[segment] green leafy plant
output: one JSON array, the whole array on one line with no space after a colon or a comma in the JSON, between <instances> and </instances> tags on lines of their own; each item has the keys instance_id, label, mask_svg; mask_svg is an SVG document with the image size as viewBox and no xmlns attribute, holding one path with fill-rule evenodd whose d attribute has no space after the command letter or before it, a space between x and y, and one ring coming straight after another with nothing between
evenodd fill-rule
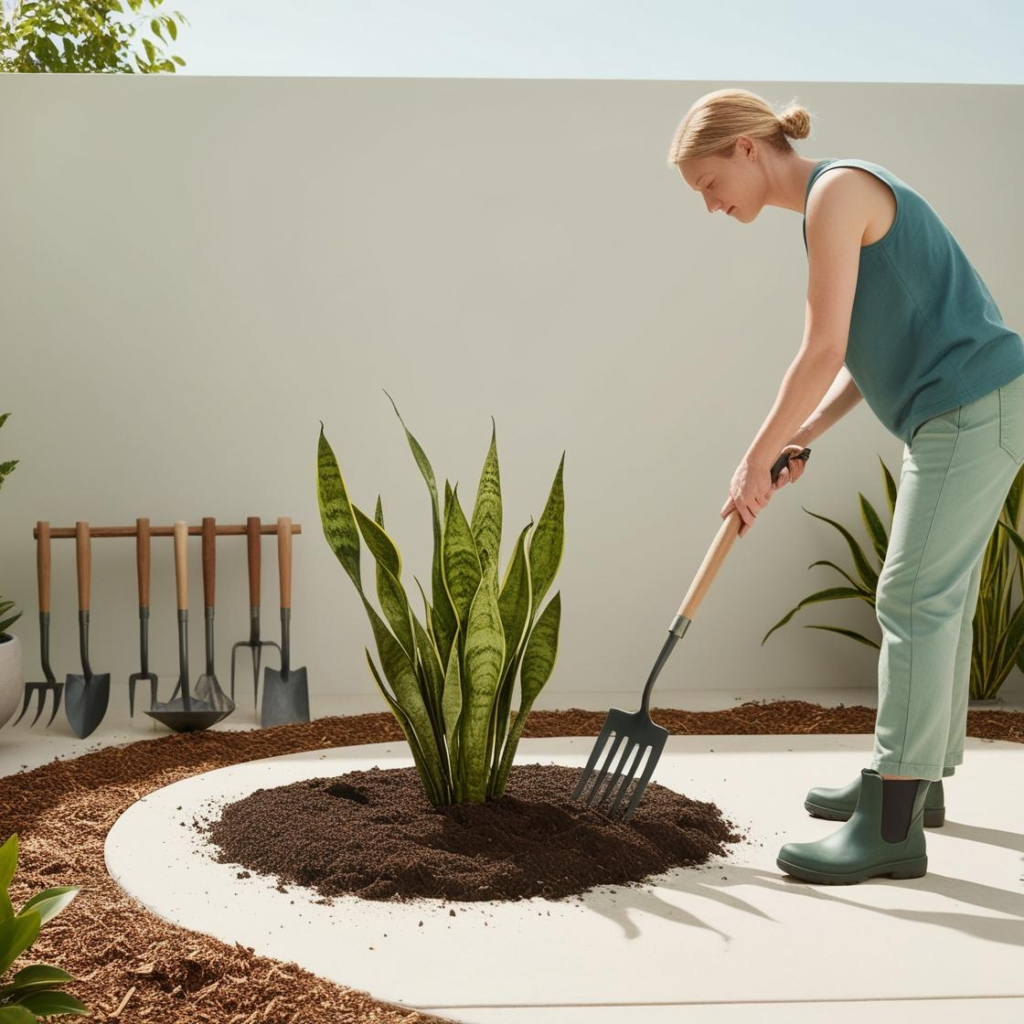
<instances>
[{"instance_id":1,"label":"green leafy plant","mask_svg":"<svg viewBox=\"0 0 1024 1024\"><path fill-rule=\"evenodd\" d=\"M54 986L76 980L70 974L58 968L43 964L29 965L17 971L7 984L3 984L3 977L15 959L32 946L42 925L57 915L74 899L80 887L56 887L45 890L30 898L16 914L8 893L17 866L18 850L18 836L15 832L0 848L0 1024L36 1024L37 1016L63 1015L67 1014L88 1015L90 1011L86 1005L69 993L57 990Z\"/></svg>"},{"instance_id":2,"label":"green leafy plant","mask_svg":"<svg viewBox=\"0 0 1024 1024\"><path fill-rule=\"evenodd\" d=\"M443 521L439 515L437 487L431 464L392 402L431 497L433 522L432 603L415 577L424 605L424 623L415 615L401 580L402 556L385 529L379 494L373 520L351 502L336 459L321 427L318 448L318 498L325 538L359 592L370 619L383 672L394 693L387 689L367 648L366 655L371 674L405 734L428 798L435 806L479 802L502 796L528 713L555 666L560 618L560 591L537 614L561 561L564 535L563 452L547 502L532 534L533 520L521 531L499 586L498 566L502 524L502 496L494 425L469 522L456 492L445 479ZM360 535L375 559L377 595L387 624L367 601L360 575ZM510 707L517 672L520 676L521 702L510 729Z\"/></svg>"},{"instance_id":3,"label":"green leafy plant","mask_svg":"<svg viewBox=\"0 0 1024 1024\"><path fill-rule=\"evenodd\" d=\"M969 699L992 698L1015 665L1024 669L1024 602L1014 604L1013 581L1018 578L1024 588L1024 541L1018 532L1024 485L1024 467L1012 484L984 553L977 605L974 617ZM803 599L764 635L762 646L774 631L787 623L802 607L821 602L850 599L862 600L875 609L878 579L888 548L889 534L871 503L858 491L861 519L873 548L877 566L873 565L850 531L833 520L804 509L809 514L835 527L843 536L850 550L857 579L829 560L814 561L808 568L824 564L838 571L850 584L821 590ZM880 459L891 528L897 496L897 486L884 461ZM877 649L881 643L851 629L825 625L808 625L804 627L834 632Z\"/></svg>"},{"instance_id":4,"label":"green leafy plant","mask_svg":"<svg viewBox=\"0 0 1024 1024\"><path fill-rule=\"evenodd\" d=\"M176 16L183 25L188 23L183 14L149 16L146 12L126 23L113 15L126 13L120 0L13 0L7 0L0 18L0 72L58 72L73 73L92 72L136 73L129 59L134 59L140 73L176 72L176 67L187 63L179 56L163 57L161 44L166 42L164 30L172 41L177 40ZM131 50L141 23L147 22L156 39L142 38L145 57ZM148 5L154 12L164 0L125 0L131 11L136 14Z\"/></svg>"},{"instance_id":5,"label":"green leafy plant","mask_svg":"<svg viewBox=\"0 0 1024 1024\"><path fill-rule=\"evenodd\" d=\"M0 598L0 640L2 640L6 630L22 616L20 612L6 619L4 617L14 606L14 601L6 601ZM14 470L19 460L0 462L0 489L6 477ZM0 416L0 427L1 429L11 413L5 413Z\"/></svg>"}]
</instances>

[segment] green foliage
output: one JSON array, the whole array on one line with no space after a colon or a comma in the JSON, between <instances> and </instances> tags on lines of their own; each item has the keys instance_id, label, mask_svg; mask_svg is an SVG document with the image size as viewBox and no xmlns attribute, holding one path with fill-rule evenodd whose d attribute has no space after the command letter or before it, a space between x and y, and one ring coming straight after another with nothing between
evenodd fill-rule
<instances>
[{"instance_id":1,"label":"green foliage","mask_svg":"<svg viewBox=\"0 0 1024 1024\"><path fill-rule=\"evenodd\" d=\"M401 580L402 561L397 546L385 530L379 495L373 520L352 504L336 459L321 427L318 448L318 500L326 540L358 590L370 620L383 673L391 688L386 686L367 648L365 653L371 674L407 738L428 798L435 806L479 802L502 796L528 712L555 667L560 617L560 592L537 615L561 561L564 537L563 453L545 508L530 537L533 519L521 532L499 585L498 566L502 524L502 499L494 423L470 519L466 517L457 492L445 481L443 519L432 464L395 409L431 498L433 534L430 603L415 576L424 607L424 625L413 610ZM360 572L361 537L375 560L377 594L384 618L367 601ZM510 732L510 709L516 677L520 674L520 705Z\"/></svg>"},{"instance_id":2,"label":"green foliage","mask_svg":"<svg viewBox=\"0 0 1024 1024\"><path fill-rule=\"evenodd\" d=\"M969 699L986 699L994 696L1015 664L1024 670L1024 602L1013 605L1013 579L1024 580L1024 541L1018 532L1024 485L1023 467L1013 482L983 556L978 602L973 621L973 636ZM848 529L829 518L803 510L837 529L846 541L853 561L856 578L829 560L819 560L808 566L828 565L842 575L850 585L827 588L804 598L765 634L762 645L774 631L787 623L803 607L822 602L849 599L862 600L875 609L877 585L888 547L889 535L876 511L862 494L858 494L861 518L877 563L877 569ZM891 528L897 497L897 486L884 461L880 459ZM804 627L831 631L880 650L880 643L853 630L834 626L810 625Z\"/></svg>"},{"instance_id":3,"label":"green foliage","mask_svg":"<svg viewBox=\"0 0 1024 1024\"><path fill-rule=\"evenodd\" d=\"M2 637L7 629L20 618L22 613L18 613L5 619L4 617L14 606L14 601L6 601L0 598L0 637ZM2 487L4 480L15 468L19 460L0 462L0 489ZM0 427L1 429L11 413L0 414ZM0 1018L0 1024L2 1024L2 1018Z\"/></svg>"},{"instance_id":4,"label":"green foliage","mask_svg":"<svg viewBox=\"0 0 1024 1024\"><path fill-rule=\"evenodd\" d=\"M0 72L86 72L135 73L137 67L140 73L174 72L186 63L180 56L164 57L162 44L177 40L178 28L175 17L183 24L189 23L182 13L151 16L142 9L147 5L155 11L164 0L125 0L132 13L144 12L134 19L125 21L114 16L126 13L120 0L21 0L11 15L5 12L0 24ZM148 26L158 42L140 36L145 55L133 51L133 44L141 26Z\"/></svg>"},{"instance_id":5,"label":"green foliage","mask_svg":"<svg viewBox=\"0 0 1024 1024\"><path fill-rule=\"evenodd\" d=\"M89 1015L89 1008L75 997L54 987L75 980L70 974L58 968L43 964L30 965L19 969L6 984L3 979L11 964L35 942L41 926L65 909L75 897L80 887L55 887L36 894L15 914L8 892L16 869L18 852L18 836L15 832L0 848L0 1024L36 1024L37 1016L66 1015Z\"/></svg>"}]
</instances>

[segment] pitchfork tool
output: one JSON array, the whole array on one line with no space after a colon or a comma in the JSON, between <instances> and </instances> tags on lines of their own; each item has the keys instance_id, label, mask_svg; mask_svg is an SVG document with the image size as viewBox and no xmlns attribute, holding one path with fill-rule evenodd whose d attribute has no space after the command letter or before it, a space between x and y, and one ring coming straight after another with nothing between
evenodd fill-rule
<instances>
[{"instance_id":1,"label":"pitchfork tool","mask_svg":"<svg viewBox=\"0 0 1024 1024\"><path fill-rule=\"evenodd\" d=\"M25 682L24 703L21 713L11 725L16 725L28 708L33 691L39 695L37 714L29 726L33 726L40 716L46 703L46 694L51 691L54 695L54 706L47 727L52 723L60 706L64 683L56 679L49 662L50 593L51 580L50 526L48 522L38 521L37 526L37 564L41 657L43 671L46 677L46 682Z\"/></svg>"},{"instance_id":2,"label":"pitchfork tool","mask_svg":"<svg viewBox=\"0 0 1024 1024\"><path fill-rule=\"evenodd\" d=\"M247 526L248 568L250 603L250 637L248 641L238 641L232 646L231 665L231 698L235 697L235 658L237 649L242 646L252 648L254 683L254 707L258 707L259 672L262 646L271 646L277 648L280 657L281 651L280 645L273 640L260 640L261 538L261 525L259 517L247 517Z\"/></svg>"},{"instance_id":3,"label":"pitchfork tool","mask_svg":"<svg viewBox=\"0 0 1024 1024\"><path fill-rule=\"evenodd\" d=\"M154 705L157 699L158 676L148 671L148 626L150 614L150 524L148 518L138 518L137 522L137 558L139 602L141 670L129 676L130 716L134 717L134 697L136 682L148 679L151 688L150 706Z\"/></svg>"},{"instance_id":4,"label":"pitchfork tool","mask_svg":"<svg viewBox=\"0 0 1024 1024\"><path fill-rule=\"evenodd\" d=\"M615 738L603 763L600 774L584 802L613 818L636 772L645 752L649 749L649 755L643 771L619 820L625 821L631 817L652 775L668 737L668 730L655 724L649 713L649 700L655 681L676 643L685 633L698 607L736 538L742 521L738 510L734 508L722 524L669 629L669 633L645 686L640 709L633 714L616 708L610 710L572 797L581 798L600 755L613 733ZM811 450L805 447L798 453L783 452L772 466L770 473L773 485L791 457L806 460ZM612 775L601 796L597 796L608 773L608 765L621 747L621 753ZM613 791L616 796L606 811L602 806ZM626 772L620 771L630 753L632 759Z\"/></svg>"}]
</instances>

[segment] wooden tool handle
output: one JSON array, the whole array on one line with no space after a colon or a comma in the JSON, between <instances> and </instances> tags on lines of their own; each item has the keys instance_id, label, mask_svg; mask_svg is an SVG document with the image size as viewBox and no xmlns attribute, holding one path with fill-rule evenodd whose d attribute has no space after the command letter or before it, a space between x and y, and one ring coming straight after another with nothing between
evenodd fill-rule
<instances>
[{"instance_id":1,"label":"wooden tool handle","mask_svg":"<svg viewBox=\"0 0 1024 1024\"><path fill-rule=\"evenodd\" d=\"M79 611L89 611L91 559L91 554L89 530L87 522L79 520L76 524L76 553L78 584Z\"/></svg>"},{"instance_id":2,"label":"wooden tool handle","mask_svg":"<svg viewBox=\"0 0 1024 1024\"><path fill-rule=\"evenodd\" d=\"M681 604L677 614L692 621L700 604L710 587L738 535L742 520L738 509L733 509L723 522Z\"/></svg>"},{"instance_id":3,"label":"wooden tool handle","mask_svg":"<svg viewBox=\"0 0 1024 1024\"><path fill-rule=\"evenodd\" d=\"M174 546L177 600L177 610L188 610L188 588L187 549L188 527L186 521L176 521L174 527Z\"/></svg>"},{"instance_id":4,"label":"wooden tool handle","mask_svg":"<svg viewBox=\"0 0 1024 1024\"><path fill-rule=\"evenodd\" d=\"M742 525L742 518L738 509L734 508L723 522L681 604L677 614L691 620L717 574L736 538ZM770 477L772 484L776 483L779 475L791 459L799 458L806 462L811 451L810 447L805 447L798 453L781 453L770 469Z\"/></svg>"},{"instance_id":5,"label":"wooden tool handle","mask_svg":"<svg viewBox=\"0 0 1024 1024\"><path fill-rule=\"evenodd\" d=\"M258 607L260 603L261 545L261 523L259 517L247 517L248 564L250 607Z\"/></svg>"},{"instance_id":6,"label":"wooden tool handle","mask_svg":"<svg viewBox=\"0 0 1024 1024\"><path fill-rule=\"evenodd\" d=\"M283 516L278 518L278 525L277 530L280 580L280 601L282 609L290 609L291 602L292 536L291 517Z\"/></svg>"},{"instance_id":7,"label":"wooden tool handle","mask_svg":"<svg viewBox=\"0 0 1024 1024\"><path fill-rule=\"evenodd\" d=\"M49 523L45 521L38 521L37 526L37 565L39 608L40 612L50 613L51 567L50 532Z\"/></svg>"},{"instance_id":8,"label":"wooden tool handle","mask_svg":"<svg viewBox=\"0 0 1024 1024\"><path fill-rule=\"evenodd\" d=\"M148 608L150 604L150 522L148 518L137 518L136 524L137 534L137 559L139 602L140 607Z\"/></svg>"},{"instance_id":9,"label":"wooden tool handle","mask_svg":"<svg viewBox=\"0 0 1024 1024\"><path fill-rule=\"evenodd\" d=\"M216 526L214 517L204 517L202 521L202 560L204 587L204 602L206 607L213 607L215 603L215 573L216 551Z\"/></svg>"}]
</instances>

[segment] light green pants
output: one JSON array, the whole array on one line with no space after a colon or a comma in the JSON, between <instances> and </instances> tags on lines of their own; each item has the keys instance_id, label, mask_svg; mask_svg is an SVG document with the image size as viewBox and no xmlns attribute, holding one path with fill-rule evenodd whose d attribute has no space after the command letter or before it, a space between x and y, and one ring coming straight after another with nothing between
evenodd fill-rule
<instances>
[{"instance_id":1,"label":"light green pants","mask_svg":"<svg viewBox=\"0 0 1024 1024\"><path fill-rule=\"evenodd\" d=\"M967 717L973 626L984 553L1010 488L1024 460L1024 375L976 400L929 419L917 429L904 453L889 543L876 592L876 616L882 631L878 668L879 688L872 767L883 774L938 780L962 763Z\"/></svg>"}]
</instances>

